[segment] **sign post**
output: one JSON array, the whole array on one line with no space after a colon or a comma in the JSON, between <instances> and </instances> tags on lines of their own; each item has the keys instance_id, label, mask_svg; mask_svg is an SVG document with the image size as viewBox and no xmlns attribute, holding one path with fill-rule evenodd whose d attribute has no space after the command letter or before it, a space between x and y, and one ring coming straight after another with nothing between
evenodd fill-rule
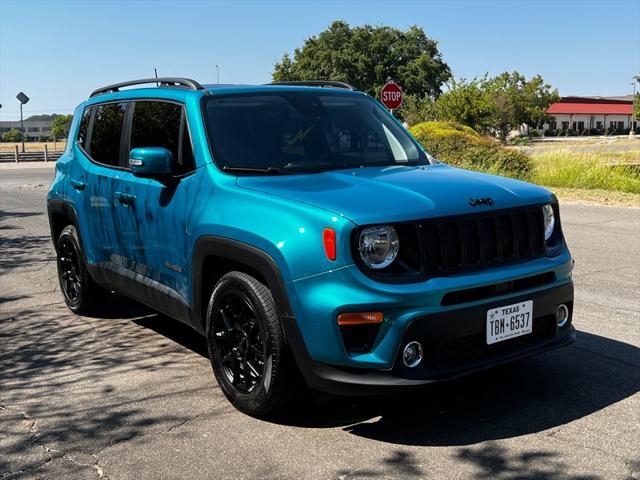
<instances>
[{"instance_id":1,"label":"sign post","mask_svg":"<svg viewBox=\"0 0 640 480\"><path fill-rule=\"evenodd\" d=\"M381 101L384 106L390 110L393 115L393 110L397 110L402 105L403 99L403 94L402 90L398 84L392 81L388 81L383 87L381 91Z\"/></svg>"}]
</instances>

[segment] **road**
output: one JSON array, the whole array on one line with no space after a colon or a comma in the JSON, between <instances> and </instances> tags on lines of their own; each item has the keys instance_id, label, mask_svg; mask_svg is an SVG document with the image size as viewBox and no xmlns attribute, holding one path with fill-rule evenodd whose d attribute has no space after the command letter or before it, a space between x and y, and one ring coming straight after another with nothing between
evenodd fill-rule
<instances>
[{"instance_id":1,"label":"road","mask_svg":"<svg viewBox=\"0 0 640 480\"><path fill-rule=\"evenodd\" d=\"M116 295L99 318L74 316L64 307L55 277L55 264L44 207L46 187L51 178L51 169L16 171L0 170L0 479L33 478L69 479L272 478L308 479L409 478L574 479L640 479L640 210L564 204L562 222L575 260L577 342L572 346L417 393L382 398L302 400L285 420L266 422L238 413L225 400L213 379L203 339L184 326Z\"/></svg>"}]
</instances>

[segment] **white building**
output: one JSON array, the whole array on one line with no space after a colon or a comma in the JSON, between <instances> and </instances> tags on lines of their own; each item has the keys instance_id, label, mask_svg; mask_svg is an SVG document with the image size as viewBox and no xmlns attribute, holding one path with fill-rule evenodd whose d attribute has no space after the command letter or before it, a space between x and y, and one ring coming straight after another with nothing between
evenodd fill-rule
<instances>
[{"instance_id":1,"label":"white building","mask_svg":"<svg viewBox=\"0 0 640 480\"><path fill-rule=\"evenodd\" d=\"M554 119L544 124L543 130L567 131L599 133L622 134L628 133L631 125L637 130L638 126L638 119L632 120L633 110L633 97L629 95L616 97L562 97L561 101L550 106L548 112Z\"/></svg>"},{"instance_id":2,"label":"white building","mask_svg":"<svg viewBox=\"0 0 640 480\"><path fill-rule=\"evenodd\" d=\"M24 134L25 140L44 140L52 137L52 123L53 119L47 120L34 120L26 119L24 122ZM19 120L16 121L0 121L0 137L5 133L13 129L21 131L21 124Z\"/></svg>"}]
</instances>

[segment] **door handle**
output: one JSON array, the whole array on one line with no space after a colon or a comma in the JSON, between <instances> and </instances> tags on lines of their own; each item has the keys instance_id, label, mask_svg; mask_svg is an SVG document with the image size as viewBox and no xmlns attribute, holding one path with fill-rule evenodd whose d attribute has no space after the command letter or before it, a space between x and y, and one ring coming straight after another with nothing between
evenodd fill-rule
<instances>
[{"instance_id":1,"label":"door handle","mask_svg":"<svg viewBox=\"0 0 640 480\"><path fill-rule=\"evenodd\" d=\"M136 198L136 196L120 192L116 192L115 195L117 200L122 204L126 206L132 205L134 202Z\"/></svg>"},{"instance_id":2,"label":"door handle","mask_svg":"<svg viewBox=\"0 0 640 480\"><path fill-rule=\"evenodd\" d=\"M85 189L87 185L86 183L79 180L73 179L72 180L71 178L70 183L75 190L80 191L86 190Z\"/></svg>"}]
</instances>

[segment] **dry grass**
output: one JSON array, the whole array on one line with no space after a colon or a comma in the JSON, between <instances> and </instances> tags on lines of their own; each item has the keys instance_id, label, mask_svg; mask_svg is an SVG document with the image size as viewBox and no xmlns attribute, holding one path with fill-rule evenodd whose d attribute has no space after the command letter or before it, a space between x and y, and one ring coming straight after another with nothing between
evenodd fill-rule
<instances>
[{"instance_id":1,"label":"dry grass","mask_svg":"<svg viewBox=\"0 0 640 480\"><path fill-rule=\"evenodd\" d=\"M580 153L564 150L545 153L534 157L532 169L529 173L529 180L541 185L575 189L596 189L606 191L613 191L640 194L640 174L637 169L631 166L619 167L612 167L610 163L632 163L628 162L613 161L596 152Z\"/></svg>"},{"instance_id":2,"label":"dry grass","mask_svg":"<svg viewBox=\"0 0 640 480\"><path fill-rule=\"evenodd\" d=\"M66 141L62 141L52 142L25 142L25 152L43 152L45 143L50 152L57 151L63 151L66 145ZM8 142L0 142L0 153L13 153L15 149L16 144L21 153L21 142L16 143Z\"/></svg>"}]
</instances>

